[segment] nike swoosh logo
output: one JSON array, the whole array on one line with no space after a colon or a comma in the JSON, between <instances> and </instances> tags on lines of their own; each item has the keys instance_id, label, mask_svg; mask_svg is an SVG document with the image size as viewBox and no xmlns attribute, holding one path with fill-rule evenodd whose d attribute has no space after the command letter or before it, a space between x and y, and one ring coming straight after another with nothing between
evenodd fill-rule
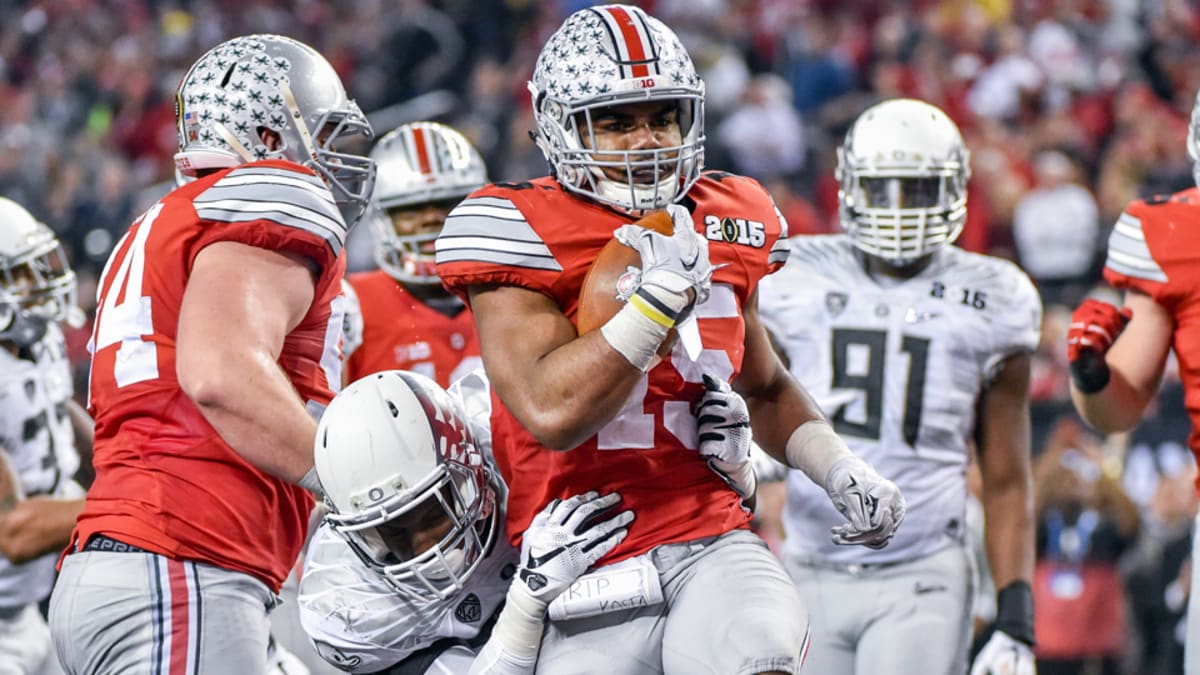
<instances>
[{"instance_id":1,"label":"nike swoosh logo","mask_svg":"<svg viewBox=\"0 0 1200 675\"><path fill-rule=\"evenodd\" d=\"M581 538L574 541L568 542L545 553L539 556L531 555L526 567L529 569L537 569L562 553L569 548L583 543L587 540Z\"/></svg>"},{"instance_id":2,"label":"nike swoosh logo","mask_svg":"<svg viewBox=\"0 0 1200 675\"><path fill-rule=\"evenodd\" d=\"M947 586L940 584L925 585L918 581L914 583L914 593L918 595L947 590Z\"/></svg>"},{"instance_id":3,"label":"nike swoosh logo","mask_svg":"<svg viewBox=\"0 0 1200 675\"><path fill-rule=\"evenodd\" d=\"M685 260L681 260L681 265L685 271L692 271L698 263L699 255L697 251L694 255L690 261Z\"/></svg>"}]
</instances>

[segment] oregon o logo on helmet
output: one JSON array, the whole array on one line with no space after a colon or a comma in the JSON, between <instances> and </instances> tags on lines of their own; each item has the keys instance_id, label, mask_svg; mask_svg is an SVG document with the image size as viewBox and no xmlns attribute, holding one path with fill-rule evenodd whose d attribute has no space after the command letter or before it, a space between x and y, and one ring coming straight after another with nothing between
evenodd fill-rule
<instances>
[{"instance_id":1,"label":"oregon o logo on helmet","mask_svg":"<svg viewBox=\"0 0 1200 675\"><path fill-rule=\"evenodd\" d=\"M634 83L636 87L645 89L646 88L655 88L655 79L647 77L648 78L644 78L636 79Z\"/></svg>"}]
</instances>

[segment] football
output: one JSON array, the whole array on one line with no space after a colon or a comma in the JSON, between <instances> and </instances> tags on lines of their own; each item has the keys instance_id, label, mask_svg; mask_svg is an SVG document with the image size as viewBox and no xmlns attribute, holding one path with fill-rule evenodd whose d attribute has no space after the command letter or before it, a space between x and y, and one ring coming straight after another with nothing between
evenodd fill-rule
<instances>
[{"instance_id":1,"label":"football","mask_svg":"<svg viewBox=\"0 0 1200 675\"><path fill-rule=\"evenodd\" d=\"M580 336L600 327L621 309L624 303L619 297L619 288L622 283L634 283L637 277L628 273L629 266L640 270L641 264L639 253L614 238L604 246L593 262L586 275L580 292L577 319L577 329ZM671 216L665 211L653 211L632 224L654 230L669 237L673 231ZM669 350L674 341L675 333L674 328L660 351Z\"/></svg>"}]
</instances>

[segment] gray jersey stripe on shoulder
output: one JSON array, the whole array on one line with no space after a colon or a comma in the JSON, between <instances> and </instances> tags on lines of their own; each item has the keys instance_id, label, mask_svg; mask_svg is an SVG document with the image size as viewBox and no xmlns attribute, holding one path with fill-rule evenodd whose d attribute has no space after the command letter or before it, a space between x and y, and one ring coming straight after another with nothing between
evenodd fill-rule
<instances>
[{"instance_id":1,"label":"gray jersey stripe on shoulder","mask_svg":"<svg viewBox=\"0 0 1200 675\"><path fill-rule=\"evenodd\" d=\"M448 217L446 221L462 218L488 218L505 221L525 223L526 219L518 209L481 205L458 206Z\"/></svg>"},{"instance_id":2,"label":"gray jersey stripe on shoulder","mask_svg":"<svg viewBox=\"0 0 1200 675\"><path fill-rule=\"evenodd\" d=\"M1116 272L1131 277L1166 283L1168 279L1165 273L1157 263L1151 259L1141 258L1127 255L1110 248L1106 262L1106 266Z\"/></svg>"},{"instance_id":3,"label":"gray jersey stripe on shoulder","mask_svg":"<svg viewBox=\"0 0 1200 675\"><path fill-rule=\"evenodd\" d=\"M223 199L193 203L198 213L205 210L228 212L245 211L251 217L236 219L240 222L253 219L260 214L271 214L276 213L285 214L290 220L284 224L292 225L293 222L302 221L309 223L309 228L317 228L327 231L340 240L344 240L347 230L339 215L335 218L321 212L315 211L302 204L256 199Z\"/></svg>"},{"instance_id":4,"label":"gray jersey stripe on shoulder","mask_svg":"<svg viewBox=\"0 0 1200 675\"><path fill-rule=\"evenodd\" d=\"M455 209L445 221L442 237L471 236L517 241L532 242L545 247L543 240L518 211L513 210L517 218L500 218L484 214L474 215L462 212L460 207Z\"/></svg>"},{"instance_id":5,"label":"gray jersey stripe on shoulder","mask_svg":"<svg viewBox=\"0 0 1200 675\"><path fill-rule=\"evenodd\" d=\"M318 214L331 221L342 221L342 217L328 189L321 183L314 184L305 180L302 175L297 174L293 176L248 176L226 177L198 195L194 200L198 204L216 202L226 200L243 200L257 202L276 202L284 204L295 204Z\"/></svg>"},{"instance_id":6,"label":"gray jersey stripe on shoulder","mask_svg":"<svg viewBox=\"0 0 1200 675\"><path fill-rule=\"evenodd\" d=\"M436 251L439 261L443 251L447 253L468 250L494 250L505 254L554 260L554 256L543 243L508 239L492 236L458 235L443 235L436 240Z\"/></svg>"},{"instance_id":7,"label":"gray jersey stripe on shoulder","mask_svg":"<svg viewBox=\"0 0 1200 675\"><path fill-rule=\"evenodd\" d=\"M552 257L521 255L488 248L479 248L473 247L445 251L439 250L436 263L441 264L456 262L480 262L509 267L516 267L561 272L563 267Z\"/></svg>"},{"instance_id":8,"label":"gray jersey stripe on shoulder","mask_svg":"<svg viewBox=\"0 0 1200 675\"><path fill-rule=\"evenodd\" d=\"M298 217L284 210L270 208L253 210L240 206L229 208L218 206L211 206L206 208L197 208L197 214L201 219L230 223L251 222L257 220L267 220L310 233L323 239L336 254L340 254L344 241L344 231L336 232L307 218Z\"/></svg>"},{"instance_id":9,"label":"gray jersey stripe on shoulder","mask_svg":"<svg viewBox=\"0 0 1200 675\"><path fill-rule=\"evenodd\" d=\"M1109 257L1116 255L1133 265L1137 261L1145 261L1154 267L1158 267L1150 252L1139 220L1127 214L1122 214L1115 225L1109 237L1108 244Z\"/></svg>"},{"instance_id":10,"label":"gray jersey stripe on shoulder","mask_svg":"<svg viewBox=\"0 0 1200 675\"><path fill-rule=\"evenodd\" d=\"M517 209L514 203L510 200L504 197L490 196L482 196L470 197L460 202L459 206L471 205L503 207Z\"/></svg>"}]
</instances>

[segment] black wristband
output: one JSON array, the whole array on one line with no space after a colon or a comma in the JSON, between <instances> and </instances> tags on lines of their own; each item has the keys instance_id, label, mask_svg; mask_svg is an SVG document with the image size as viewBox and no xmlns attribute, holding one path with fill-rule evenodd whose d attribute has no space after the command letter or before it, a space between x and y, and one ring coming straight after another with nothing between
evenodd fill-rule
<instances>
[{"instance_id":1,"label":"black wristband","mask_svg":"<svg viewBox=\"0 0 1200 675\"><path fill-rule=\"evenodd\" d=\"M1028 582L1021 580L1012 582L999 591L997 598L997 606L996 629L1002 631L1011 637L1032 646L1036 644L1034 632L1033 603L1031 587Z\"/></svg>"},{"instance_id":2,"label":"black wristband","mask_svg":"<svg viewBox=\"0 0 1200 675\"><path fill-rule=\"evenodd\" d=\"M1070 375L1076 388L1083 394L1094 394L1105 388L1109 382L1111 373L1104 356L1090 351L1083 351L1077 359L1069 364Z\"/></svg>"}]
</instances>

